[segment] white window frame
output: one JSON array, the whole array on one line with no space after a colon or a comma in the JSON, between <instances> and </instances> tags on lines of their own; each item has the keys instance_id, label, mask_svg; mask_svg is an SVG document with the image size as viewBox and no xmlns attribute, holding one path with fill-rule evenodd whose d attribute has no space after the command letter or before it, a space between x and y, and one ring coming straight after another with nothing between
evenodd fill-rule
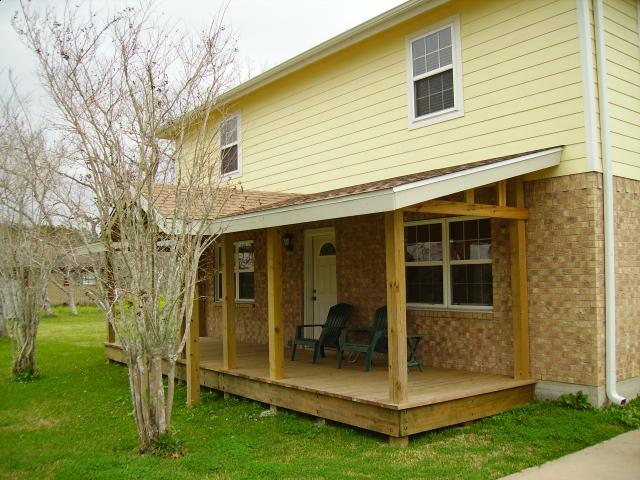
<instances>
[{"instance_id":1,"label":"white window frame","mask_svg":"<svg viewBox=\"0 0 640 480\"><path fill-rule=\"evenodd\" d=\"M223 249L222 244L216 244L215 247L214 277L214 302L222 302L222 296L224 293L223 276L222 267ZM219 295L220 290L222 291L222 295Z\"/></svg>"},{"instance_id":2,"label":"white window frame","mask_svg":"<svg viewBox=\"0 0 640 480\"><path fill-rule=\"evenodd\" d=\"M489 306L483 305L459 305L451 303L451 266L465 264L493 264L493 259L455 260L450 260L450 242L449 227L450 223L472 220L483 220L487 217L449 217L445 218L404 222L404 227L431 224L442 224L442 247L443 261L413 262L405 262L405 270L407 266L442 266L443 274L443 304L407 303L407 308L418 309L426 309L461 311L493 311L493 305Z\"/></svg>"},{"instance_id":3,"label":"white window frame","mask_svg":"<svg viewBox=\"0 0 640 480\"><path fill-rule=\"evenodd\" d=\"M409 129L419 128L464 116L463 81L460 27L459 15L456 15L412 34L406 37L406 56L407 88L409 116ZM452 66L442 68L414 77L413 72L413 63L412 42L448 27L451 27L452 49ZM441 73L453 68L453 79L454 107L418 117L416 117L415 103L415 81L424 78Z\"/></svg>"},{"instance_id":4,"label":"white window frame","mask_svg":"<svg viewBox=\"0 0 640 480\"><path fill-rule=\"evenodd\" d=\"M234 178L242 175L242 123L240 111L237 111L227 116L222 118L221 121L218 136L219 136L220 156L220 170L221 178ZM237 146L237 169L223 174L222 171L222 153L223 149L227 148ZM227 144L222 144L222 127L223 123L234 119L236 119L236 127L237 129L236 142L232 142Z\"/></svg>"},{"instance_id":5,"label":"white window frame","mask_svg":"<svg viewBox=\"0 0 640 480\"><path fill-rule=\"evenodd\" d=\"M234 265L235 287L235 301L238 303L253 303L255 299L255 248L253 240L248 240L244 241L234 242ZM249 299L247 298L239 298L239 283L240 273L254 273L254 298ZM239 269L239 263L238 259L239 255L239 248L245 245L253 245L253 253L254 257L253 268L249 269Z\"/></svg>"}]
</instances>

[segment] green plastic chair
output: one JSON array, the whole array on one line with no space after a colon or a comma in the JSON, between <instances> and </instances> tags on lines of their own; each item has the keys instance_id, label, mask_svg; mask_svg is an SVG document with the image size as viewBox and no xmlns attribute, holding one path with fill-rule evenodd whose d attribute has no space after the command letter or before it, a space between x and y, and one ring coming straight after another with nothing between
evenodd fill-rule
<instances>
[{"instance_id":1,"label":"green plastic chair","mask_svg":"<svg viewBox=\"0 0 640 480\"><path fill-rule=\"evenodd\" d=\"M338 368L342 368L343 358L344 352L357 353L366 353L365 364L365 371L370 371L374 352L383 353L388 353L387 326L387 307L384 306L377 309L374 315L372 330L351 330L343 329L339 339L338 364ZM367 333L369 336L369 343L354 343L349 341L349 333Z\"/></svg>"},{"instance_id":2,"label":"green plastic chair","mask_svg":"<svg viewBox=\"0 0 640 480\"><path fill-rule=\"evenodd\" d=\"M347 322L351 309L351 305L344 303L340 303L331 307L327 315L327 319L324 324L298 325L296 327L295 337L292 343L292 352L291 361L295 360L296 349L298 345L314 348L313 363L316 364L319 356L325 357L324 347L331 347L338 348L338 342L341 331L346 327ZM318 339L304 337L304 329L308 327L317 327L319 326L323 328Z\"/></svg>"}]
</instances>

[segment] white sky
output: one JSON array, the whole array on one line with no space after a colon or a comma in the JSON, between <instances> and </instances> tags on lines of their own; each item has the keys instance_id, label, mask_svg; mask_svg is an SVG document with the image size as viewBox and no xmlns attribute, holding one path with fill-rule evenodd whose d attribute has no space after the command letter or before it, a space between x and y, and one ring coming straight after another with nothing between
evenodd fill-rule
<instances>
[{"instance_id":1,"label":"white sky","mask_svg":"<svg viewBox=\"0 0 640 480\"><path fill-rule=\"evenodd\" d=\"M404 0L230 0L225 20L238 39L239 57L242 64L249 65L254 76L338 34L404 2ZM35 65L28 50L21 43L9 22L18 7L18 0L0 0L0 93L7 91L7 70L11 70L18 81L22 93L32 93L35 101L42 95L35 72ZM210 18L225 4L226 0L156 0L156 10L177 21L181 21L189 28L198 29L207 24ZM92 4L97 11L106 7L119 8L138 5L138 0L93 0ZM62 4L63 0L32 0L44 4Z\"/></svg>"}]
</instances>

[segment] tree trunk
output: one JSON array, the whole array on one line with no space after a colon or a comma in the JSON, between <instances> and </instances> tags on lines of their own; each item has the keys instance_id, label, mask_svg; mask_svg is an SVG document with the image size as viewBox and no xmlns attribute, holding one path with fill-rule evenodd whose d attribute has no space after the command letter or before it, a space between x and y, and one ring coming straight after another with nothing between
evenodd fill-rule
<instances>
[{"instance_id":1,"label":"tree trunk","mask_svg":"<svg viewBox=\"0 0 640 480\"><path fill-rule=\"evenodd\" d=\"M133 358L128 358L130 387L132 400L138 433L141 453L148 451L154 440L163 435L169 433L169 423L167 419L167 395L164 388L162 372L162 357L158 355L148 356L144 355Z\"/></svg>"},{"instance_id":2,"label":"tree trunk","mask_svg":"<svg viewBox=\"0 0 640 480\"><path fill-rule=\"evenodd\" d=\"M45 316L49 317L53 316L53 314L50 301L48 295L47 291L45 291L43 300L43 304L44 312Z\"/></svg>"},{"instance_id":3,"label":"tree trunk","mask_svg":"<svg viewBox=\"0 0 640 480\"><path fill-rule=\"evenodd\" d=\"M73 315L78 315L78 312L76 306L73 286L70 281L69 284L66 288L67 297L67 301L70 313Z\"/></svg>"}]
</instances>

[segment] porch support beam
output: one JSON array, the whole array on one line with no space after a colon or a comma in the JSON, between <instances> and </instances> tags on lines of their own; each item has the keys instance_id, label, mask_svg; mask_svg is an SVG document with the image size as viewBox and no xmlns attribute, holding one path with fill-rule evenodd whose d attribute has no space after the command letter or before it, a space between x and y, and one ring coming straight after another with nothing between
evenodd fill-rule
<instances>
[{"instance_id":1,"label":"porch support beam","mask_svg":"<svg viewBox=\"0 0 640 480\"><path fill-rule=\"evenodd\" d=\"M506 180L502 180L497 183L497 191L498 205L501 206L506 206L507 204L507 184Z\"/></svg>"},{"instance_id":2,"label":"porch support beam","mask_svg":"<svg viewBox=\"0 0 640 480\"><path fill-rule=\"evenodd\" d=\"M199 329L200 310L199 306L200 302L198 281L194 287L194 292L191 318L189 323L187 332L188 336L186 344L186 348L187 352L186 356L187 398L187 406L191 407L200 403L200 374Z\"/></svg>"},{"instance_id":3,"label":"porch support beam","mask_svg":"<svg viewBox=\"0 0 640 480\"><path fill-rule=\"evenodd\" d=\"M390 400L395 403L403 403L408 401L407 341L406 336L406 300L404 252L404 234L403 213L402 209L385 213L386 278L387 286L388 336L388 375Z\"/></svg>"},{"instance_id":4,"label":"porch support beam","mask_svg":"<svg viewBox=\"0 0 640 480\"><path fill-rule=\"evenodd\" d=\"M223 255L222 270L223 275L222 310L223 338L223 368L229 370L237 367L236 343L236 334L235 330L236 318L235 288L234 257L235 257L234 246L228 235L223 235L222 246Z\"/></svg>"},{"instance_id":5,"label":"porch support beam","mask_svg":"<svg viewBox=\"0 0 640 480\"><path fill-rule=\"evenodd\" d=\"M528 210L524 208L482 204L447 201L431 201L407 208L403 210L412 212L442 214L452 215L479 216L493 218L500 218L514 220L526 220L528 217Z\"/></svg>"},{"instance_id":6,"label":"porch support beam","mask_svg":"<svg viewBox=\"0 0 640 480\"><path fill-rule=\"evenodd\" d=\"M511 220L509 227L510 249L511 279L512 298L514 375L514 379L526 379L530 377L529 343L528 308L528 295L526 249L526 228L524 220ZM524 207L524 197L523 182L519 180L516 185L516 202L518 207Z\"/></svg>"},{"instance_id":7,"label":"porch support beam","mask_svg":"<svg viewBox=\"0 0 640 480\"><path fill-rule=\"evenodd\" d=\"M284 372L284 319L282 307L282 300L283 296L282 287L282 231L276 228L267 230L267 286L268 308L268 330L269 352L269 377L272 379L278 379L283 378Z\"/></svg>"}]
</instances>

